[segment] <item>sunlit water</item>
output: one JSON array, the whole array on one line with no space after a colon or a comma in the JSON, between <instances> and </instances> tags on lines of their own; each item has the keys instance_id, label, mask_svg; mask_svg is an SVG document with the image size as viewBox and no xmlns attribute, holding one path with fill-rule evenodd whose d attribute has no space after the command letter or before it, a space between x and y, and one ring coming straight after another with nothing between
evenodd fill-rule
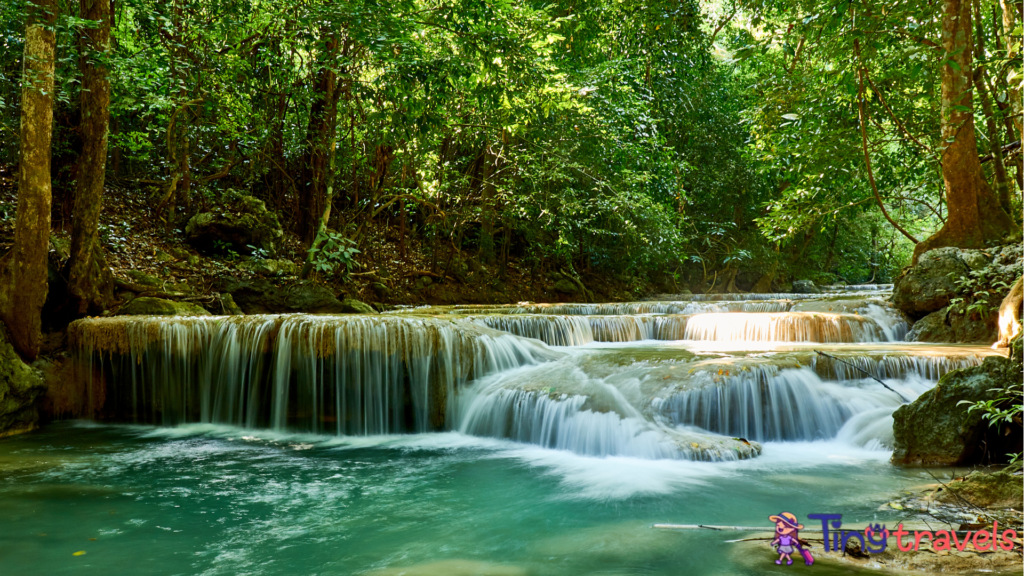
<instances>
[{"instance_id":1,"label":"sunlit water","mask_svg":"<svg viewBox=\"0 0 1024 576\"><path fill-rule=\"evenodd\" d=\"M664 302L440 308L376 317L290 315L192 319L120 318L81 321L71 327L72 347L91 375L105 370L105 414L141 424L56 423L30 434L0 440L0 574L417 575L628 575L788 573L767 545L730 543L744 533L657 530L655 523L765 526L773 513L843 513L844 526L897 522L896 510L883 506L902 492L935 481L928 472L891 467L892 411L927 390L946 371L979 363L988 348L902 343L907 324L881 301L856 294L809 299L801 294ZM842 569L818 563L815 573L840 573Z\"/></svg>"}]
</instances>

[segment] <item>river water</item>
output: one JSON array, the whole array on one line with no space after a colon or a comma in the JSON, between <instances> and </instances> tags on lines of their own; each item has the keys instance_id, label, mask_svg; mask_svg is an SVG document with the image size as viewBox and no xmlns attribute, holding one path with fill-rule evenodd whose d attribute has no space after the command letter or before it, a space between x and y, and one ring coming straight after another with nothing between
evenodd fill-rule
<instances>
[{"instance_id":1,"label":"river water","mask_svg":"<svg viewBox=\"0 0 1024 576\"><path fill-rule=\"evenodd\" d=\"M438 574L548 575L783 574L772 551L725 542L743 533L657 531L652 523L765 525L773 513L842 513L845 527L905 519L885 504L907 490L935 481L926 471L891 467L891 411L934 385L941 372L979 362L991 350L968 346L929 346L901 342L907 326L881 301L885 291L856 291L810 299L795 295L654 303L412 309L375 318L292 316L173 320L139 318L83 321L72 328L72 343L88 377L103 384L88 387L98 420L56 422L34 433L0 440L0 566L5 574ZM842 572L818 563L818 573Z\"/></svg>"}]
</instances>

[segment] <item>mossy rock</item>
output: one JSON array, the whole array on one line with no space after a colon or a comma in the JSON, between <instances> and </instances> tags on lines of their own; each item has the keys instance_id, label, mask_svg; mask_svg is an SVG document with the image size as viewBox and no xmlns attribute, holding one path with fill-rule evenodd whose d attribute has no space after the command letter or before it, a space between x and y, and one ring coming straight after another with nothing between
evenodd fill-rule
<instances>
[{"instance_id":1,"label":"mossy rock","mask_svg":"<svg viewBox=\"0 0 1024 576\"><path fill-rule=\"evenodd\" d=\"M162 282L159 278L146 273L140 270L127 270L125 273L133 283L144 286L150 286L157 287L161 286Z\"/></svg>"},{"instance_id":2,"label":"mossy rock","mask_svg":"<svg viewBox=\"0 0 1024 576\"><path fill-rule=\"evenodd\" d=\"M230 190L225 196L221 207L215 210L198 214L189 220L185 230L187 241L198 250L208 253L221 252L229 249L241 254L251 254L254 247L272 253L283 235L283 231L277 217L269 211L261 200Z\"/></svg>"},{"instance_id":3,"label":"mossy rock","mask_svg":"<svg viewBox=\"0 0 1024 576\"><path fill-rule=\"evenodd\" d=\"M563 278L554 283L554 290L557 292L568 295L573 295L579 293L579 288L576 283L568 279Z\"/></svg>"},{"instance_id":4,"label":"mossy rock","mask_svg":"<svg viewBox=\"0 0 1024 576\"><path fill-rule=\"evenodd\" d=\"M344 313L364 314L372 314L377 312L369 305L356 299L346 298L341 301L342 306L345 308Z\"/></svg>"},{"instance_id":5,"label":"mossy rock","mask_svg":"<svg viewBox=\"0 0 1024 576\"><path fill-rule=\"evenodd\" d=\"M943 466L962 466L980 463L987 458L1001 459L1008 453L1020 450L1021 433L1019 428L1008 433L1001 427L991 427L981 411L968 411L969 405L979 401L993 400L999 397L999 389L1021 379L1021 366L1003 357L989 357L979 366L952 371L942 377L934 388L922 394L919 398L895 411L893 429L895 445L891 462L900 465Z\"/></svg>"},{"instance_id":6,"label":"mossy rock","mask_svg":"<svg viewBox=\"0 0 1024 576\"><path fill-rule=\"evenodd\" d=\"M4 328L0 324L0 437L26 432L36 428L38 421L37 401L46 390L42 375L39 371L24 363L14 350L8 339Z\"/></svg>"},{"instance_id":7,"label":"mossy rock","mask_svg":"<svg viewBox=\"0 0 1024 576\"><path fill-rule=\"evenodd\" d=\"M938 500L950 504L961 504L963 500L977 507L995 507L999 508L1008 507L1019 508L1024 500L1024 484L1020 475L1021 465L1018 463L1006 469L990 473L974 471L967 475L962 481L950 482L945 490L939 493Z\"/></svg>"},{"instance_id":8,"label":"mossy rock","mask_svg":"<svg viewBox=\"0 0 1024 576\"><path fill-rule=\"evenodd\" d=\"M158 316L206 316L211 315L207 310L197 304L186 302L180 302L154 297L140 297L132 300L118 311L117 315Z\"/></svg>"}]
</instances>

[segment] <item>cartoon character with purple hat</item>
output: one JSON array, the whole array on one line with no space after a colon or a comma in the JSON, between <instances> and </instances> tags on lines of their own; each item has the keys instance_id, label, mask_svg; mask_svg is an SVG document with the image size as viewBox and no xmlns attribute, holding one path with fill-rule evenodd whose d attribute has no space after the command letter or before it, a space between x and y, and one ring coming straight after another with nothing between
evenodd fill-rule
<instances>
[{"instance_id":1,"label":"cartoon character with purple hat","mask_svg":"<svg viewBox=\"0 0 1024 576\"><path fill-rule=\"evenodd\" d=\"M814 560L809 551L802 548L799 538L799 530L804 528L803 524L799 524L796 516L789 512L783 512L778 515L769 516L769 520L776 524L775 539L769 544L777 546L777 552L781 555L775 563L781 565L784 558L787 565L792 565L791 553L798 552L803 558L807 566L813 565Z\"/></svg>"}]
</instances>

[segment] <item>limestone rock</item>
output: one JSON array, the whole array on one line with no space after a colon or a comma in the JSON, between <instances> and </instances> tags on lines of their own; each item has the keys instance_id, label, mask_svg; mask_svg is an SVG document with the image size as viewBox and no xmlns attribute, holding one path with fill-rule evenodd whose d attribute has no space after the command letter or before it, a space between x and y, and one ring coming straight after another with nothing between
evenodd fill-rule
<instances>
[{"instance_id":1,"label":"limestone rock","mask_svg":"<svg viewBox=\"0 0 1024 576\"><path fill-rule=\"evenodd\" d=\"M1008 284L1020 276L1021 247L1018 243L991 249L972 250L949 247L932 250L921 255L916 266L907 269L902 276L895 281L892 301L896 307L915 319L921 318L950 304L950 299L960 295L955 281L968 275L973 271L992 268L992 276L1005 279Z\"/></svg>"},{"instance_id":2,"label":"limestone rock","mask_svg":"<svg viewBox=\"0 0 1024 576\"><path fill-rule=\"evenodd\" d=\"M938 311L931 313L914 323L912 329L906 336L907 341L939 343L982 343L989 344L995 341L999 335L994 315L979 317L974 314L965 314L953 311L947 306Z\"/></svg>"},{"instance_id":3,"label":"limestone rock","mask_svg":"<svg viewBox=\"0 0 1024 576\"><path fill-rule=\"evenodd\" d=\"M948 247L925 252L919 259L917 265L910 268L894 283L893 303L898 308L914 318L918 318L947 306L951 298L957 294L955 278L965 276L971 269L961 255L961 249Z\"/></svg>"},{"instance_id":4,"label":"limestone rock","mask_svg":"<svg viewBox=\"0 0 1024 576\"><path fill-rule=\"evenodd\" d=\"M821 293L821 290L817 287L813 281L807 280L794 280L792 287L792 293L809 294L816 294Z\"/></svg>"},{"instance_id":5,"label":"limestone rock","mask_svg":"<svg viewBox=\"0 0 1024 576\"><path fill-rule=\"evenodd\" d=\"M207 310L197 304L186 302L181 302L151 297L139 297L130 301L118 311L116 315L159 316L206 316L210 314Z\"/></svg>"},{"instance_id":6,"label":"limestone rock","mask_svg":"<svg viewBox=\"0 0 1024 576\"><path fill-rule=\"evenodd\" d=\"M186 227L186 237L188 242L197 249L204 252L222 252L228 248L242 254L251 254L253 246L269 253L273 252L277 243L284 234L277 217L267 210L265 205L261 200L238 193L228 193L222 206L214 211L200 213L190 219Z\"/></svg>"},{"instance_id":7,"label":"limestone rock","mask_svg":"<svg viewBox=\"0 0 1024 576\"><path fill-rule=\"evenodd\" d=\"M248 282L229 281L222 284L221 291L230 294L245 314L301 313L324 314L337 314L352 313L353 307L338 300L328 287L307 280L281 286L276 285L265 279L256 279Z\"/></svg>"},{"instance_id":8,"label":"limestone rock","mask_svg":"<svg viewBox=\"0 0 1024 576\"><path fill-rule=\"evenodd\" d=\"M999 392L991 390L1021 380L1021 366L1002 357L987 357L981 366L953 371L943 376L935 387L921 395L917 400L901 407L893 414L893 429L895 444L892 463L900 465L944 466L976 464L987 455L1000 457L1014 448L1006 444L1013 441L1019 446L1022 433L1005 435L1001 429L991 427L980 411L968 412L968 405L959 401L973 402L997 399Z\"/></svg>"},{"instance_id":9,"label":"limestone rock","mask_svg":"<svg viewBox=\"0 0 1024 576\"><path fill-rule=\"evenodd\" d=\"M38 420L38 409L36 403L46 390L41 373L23 362L14 350L1 324L0 326L0 437L26 432L36 428Z\"/></svg>"}]
</instances>

